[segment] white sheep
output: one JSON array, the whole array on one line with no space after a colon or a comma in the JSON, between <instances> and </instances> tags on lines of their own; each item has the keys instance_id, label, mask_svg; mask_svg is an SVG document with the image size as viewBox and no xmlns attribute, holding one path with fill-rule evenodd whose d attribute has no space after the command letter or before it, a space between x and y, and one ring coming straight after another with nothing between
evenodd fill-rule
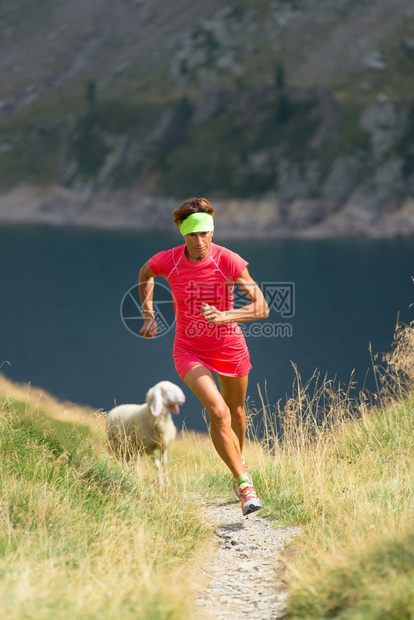
<instances>
[{"instance_id":1,"label":"white sheep","mask_svg":"<svg viewBox=\"0 0 414 620\"><path fill-rule=\"evenodd\" d=\"M145 453L151 456L158 473L158 479L162 482L161 470L167 462L167 449L176 437L177 431L170 413L179 414L179 406L185 402L185 395L178 386L168 381L161 381L147 391L146 404L125 404L117 406L108 413L106 430L110 452L120 459L126 461L136 460L138 464L140 454ZM157 449L160 453L160 460L155 453Z\"/></svg>"}]
</instances>

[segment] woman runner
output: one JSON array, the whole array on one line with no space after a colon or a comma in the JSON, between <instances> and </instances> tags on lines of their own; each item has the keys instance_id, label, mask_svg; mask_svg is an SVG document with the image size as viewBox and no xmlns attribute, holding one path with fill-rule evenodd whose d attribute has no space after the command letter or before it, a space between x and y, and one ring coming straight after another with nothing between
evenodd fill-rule
<instances>
[{"instance_id":1,"label":"woman runner","mask_svg":"<svg viewBox=\"0 0 414 620\"><path fill-rule=\"evenodd\" d=\"M247 515L258 510L262 507L242 455L245 438L246 420L244 405L248 381L248 374L251 368L249 354L243 334L237 323L257 320L268 316L269 309L261 291L248 272L248 263L237 254L224 247L212 243L214 227L214 209L205 198L190 198L181 204L173 213L175 223L185 240L185 244L155 254L140 270L139 281L144 323L140 332L143 337L156 338L157 326L153 305L153 285L155 276L163 276L168 282L172 291L176 324L173 356L176 369L180 377L199 399L209 415L211 437L216 450L233 475L233 488L241 502L242 514ZM250 301L248 305L234 309L234 283ZM220 391L215 383L213 372L217 375Z\"/></svg>"}]
</instances>

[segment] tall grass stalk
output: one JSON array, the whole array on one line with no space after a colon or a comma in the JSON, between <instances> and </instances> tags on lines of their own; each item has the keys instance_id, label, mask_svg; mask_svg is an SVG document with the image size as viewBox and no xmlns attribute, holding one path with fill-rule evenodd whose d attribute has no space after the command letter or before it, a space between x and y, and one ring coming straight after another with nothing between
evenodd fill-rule
<instances>
[{"instance_id":1,"label":"tall grass stalk","mask_svg":"<svg viewBox=\"0 0 414 620\"><path fill-rule=\"evenodd\" d=\"M107 457L103 441L102 419L76 413L76 422L68 422L64 415L45 416L36 404L16 393L4 397L0 405L0 594L5 617L13 619L84 618L135 618L156 619L194 618L193 593L194 571L213 534L203 515L203 502L216 496L234 498L228 471L215 452L208 436L184 431L170 452L170 487L158 488L152 466L144 459L138 475L134 469L122 466ZM302 525L302 533L295 543L296 553L288 559L289 618L342 618L347 620L402 619L414 617L414 355L414 325L398 327L392 351L385 357L385 367L378 367L378 394L356 394L352 380L345 387L316 373L304 384L296 368L293 396L284 403L269 404L265 388L259 391L260 404L248 403L248 439L244 453L265 508L260 512L280 524Z\"/></svg>"},{"instance_id":2,"label":"tall grass stalk","mask_svg":"<svg viewBox=\"0 0 414 620\"><path fill-rule=\"evenodd\" d=\"M192 474L185 474L187 455L180 459L182 482L163 490L158 489L152 470L144 463L139 475L94 452L95 439L87 426L54 420L44 415L39 409L21 401L3 399L0 405L0 522L0 596L4 616L9 619L34 618L123 618L168 619L193 617L190 611L191 594L189 572L199 550L211 534L210 526L203 519L199 503L189 500L188 480Z\"/></svg>"},{"instance_id":3,"label":"tall grass stalk","mask_svg":"<svg viewBox=\"0 0 414 620\"><path fill-rule=\"evenodd\" d=\"M261 436L251 437L252 441L260 444L265 455L271 452L271 462L264 458L256 474L257 486L266 506L265 513L279 523L302 524L302 531L294 561L290 563L288 618L339 618L354 619L414 618L414 575L412 545L414 538L414 378L414 325L398 327L392 351L385 357L386 367L376 367L380 390L373 398L363 394L354 397L352 381L347 389L315 374L304 386L297 372L294 396L281 408L280 404L270 407L265 395L261 395L261 407L250 411L250 418L261 420Z\"/></svg>"}]
</instances>

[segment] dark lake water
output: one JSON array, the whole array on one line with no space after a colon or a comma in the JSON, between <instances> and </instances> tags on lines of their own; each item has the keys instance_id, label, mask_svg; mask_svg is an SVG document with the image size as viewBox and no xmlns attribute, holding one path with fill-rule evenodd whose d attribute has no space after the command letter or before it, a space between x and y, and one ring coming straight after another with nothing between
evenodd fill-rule
<instances>
[{"instance_id":1,"label":"dark lake water","mask_svg":"<svg viewBox=\"0 0 414 620\"><path fill-rule=\"evenodd\" d=\"M201 406L176 375L172 358L173 329L152 342L135 336L125 327L120 315L121 302L128 290L136 284L140 266L154 253L183 243L179 235L18 226L0 228L0 357L1 371L12 379L40 386L61 398L107 410L115 403L143 402L147 388L163 378L181 384L188 398L179 418L191 429L205 430ZM408 307L414 300L414 239L385 240L341 239L313 241L291 240L251 241L227 241L216 234L215 241L237 252L250 262L249 272L260 285L267 283L267 292L273 304L265 326L247 338L253 366L250 376L248 395L253 403L259 404L257 384L264 388L266 382L269 401L274 402L291 394L294 375L291 362L296 364L305 382L317 367L321 373L347 383L353 370L359 387L374 388L369 347L376 353L389 351L398 314L405 323L414 319L414 310Z\"/></svg>"}]
</instances>

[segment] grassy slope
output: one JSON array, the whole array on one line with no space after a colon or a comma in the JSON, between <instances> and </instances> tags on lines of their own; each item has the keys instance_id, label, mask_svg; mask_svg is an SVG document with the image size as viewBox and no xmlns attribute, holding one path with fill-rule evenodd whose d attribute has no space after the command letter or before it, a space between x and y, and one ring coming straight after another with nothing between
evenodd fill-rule
<instances>
[{"instance_id":1,"label":"grassy slope","mask_svg":"<svg viewBox=\"0 0 414 620\"><path fill-rule=\"evenodd\" d=\"M34 4L26 0L0 6L0 24L6 36L0 41L0 69L5 78L0 88L1 103L13 102L14 111L0 118L0 185L9 186L24 182L76 184L98 179L107 146L101 142L108 133L114 139L123 134L133 141L129 155L133 163L123 162L106 183L127 188L133 181L174 196L202 190L230 195L259 195L274 187L274 169L258 179L238 163L238 154L248 155L268 148L261 138L262 127L254 112L246 112L244 120L255 136L255 146L244 127L241 137L221 126L220 118L206 124L183 140L164 163L164 142L157 145L157 153L153 153L151 135L167 110L172 110L183 95L198 103L202 93L274 85L276 66L284 66L288 86L311 89L322 87L342 106L349 133L334 137L334 153L360 151L361 133L352 131L352 122L357 127L362 111L374 103L380 93L393 99L409 101L414 95L412 76L414 57L411 48L404 48L404 41L412 38L414 18L410 13L410 0L396 0L396 7L385 0L369 0L357 4L341 2L342 10L335 7L336 3L322 0L310 6L305 2L258 0L254 3L227 1L224 6L238 9L229 21L223 21L222 28L230 34L218 43L220 55L237 46L243 71L238 76L214 66L208 68L214 75L212 83L203 80L203 71L197 68L185 84L172 74L173 59L180 49L211 18L216 24L224 5L216 0L197 2L178 0L174 4L161 0L150 3L114 3L110 6L103 0L86 4L80 0L58 3L45 0ZM88 111L87 85L91 81L96 85L96 97L100 116L92 132L83 130ZM383 52L387 67L382 72L364 68L363 58L374 50ZM301 142L307 115L302 113L302 122L291 128L287 140ZM76 179L67 174L68 162L61 157L68 152L79 163ZM227 180L229 162L232 169L239 166L241 178ZM142 170L143 164L136 154L142 147L149 170ZM203 180L190 189L188 177L198 176ZM176 178L194 162L183 181ZM272 141L278 146L281 136L272 133ZM410 152L410 145L402 144L403 155ZM206 162L205 153L209 153L208 174L204 173ZM153 178L154 170L161 174L161 182ZM142 146L144 134L151 144ZM325 146L326 158L331 159L331 152ZM300 162L299 154L293 154L293 160ZM188 52L190 57L196 52L196 46Z\"/></svg>"},{"instance_id":2,"label":"grassy slope","mask_svg":"<svg viewBox=\"0 0 414 620\"><path fill-rule=\"evenodd\" d=\"M414 400L409 400L387 407L372 415L367 413L359 420L335 430L332 436L300 454L281 457L268 471L267 479L278 480L270 492L273 499L272 513L281 515L290 520L306 524L301 545L302 553L296 564L292 579L292 591L289 603L290 617L301 618L411 618L414 613L414 575L412 557L414 530L412 519L414 508L413 478L414 464Z\"/></svg>"},{"instance_id":3,"label":"grassy slope","mask_svg":"<svg viewBox=\"0 0 414 620\"><path fill-rule=\"evenodd\" d=\"M385 406L377 411L367 411L357 420L337 419L330 430L322 433L317 441L308 442L310 429L297 429L284 444L280 444L273 461L256 453L256 464L251 470L265 507L263 514L275 520L275 524L302 525L302 535L295 542L294 554L286 554L286 564L289 569L288 617L296 620L339 618L349 620L407 619L414 617L414 528L412 520L414 509L414 398L409 398ZM224 473L210 476L210 484L217 494L225 494L229 479Z\"/></svg>"},{"instance_id":4,"label":"grassy slope","mask_svg":"<svg viewBox=\"0 0 414 620\"><path fill-rule=\"evenodd\" d=\"M9 618L129 618L168 619L189 617L185 574L189 564L183 561L191 558L210 532L202 519L199 506L188 500L187 493L172 489L165 495L156 491L149 471L140 479L104 458L99 459L94 452L91 430L88 426L51 419L41 411L22 401L3 399L0 405L1 443L1 477L0 594L4 614Z\"/></svg>"},{"instance_id":5,"label":"grassy slope","mask_svg":"<svg viewBox=\"0 0 414 620\"><path fill-rule=\"evenodd\" d=\"M410 54L402 51L402 38L412 36L413 18L410 0L396 0L392 5L385 0L367 0L357 3L320 0L309 3L290 0L255 0L254 4L243 0L235 2L177 0L173 7L168 0L155 0L145 8L136 3L115 2L110 5L103 0L97 0L86 5L82 0L74 0L55 3L51 0L41 0L34 4L28 0L0 4L0 23L5 35L0 42L0 68L5 77L1 86L1 99L21 97L26 87L34 84L45 98L53 98L62 88L66 99L76 88L81 92L88 79L95 79L102 90L135 103L144 99L170 99L172 92L181 92L170 72L172 60L184 41L207 20L223 19L223 8L232 8L234 13L229 22L223 21L223 28L235 28L242 47L243 81L248 85L266 85L274 82L276 64L281 63L285 66L289 82L294 86L307 87L321 86L331 91L356 89L363 81L370 80L375 89L402 86L405 94L413 95L413 83L409 80ZM365 71L361 60L374 49L386 54L387 68L383 71ZM223 70L217 72L219 86L235 88L237 80ZM195 79L188 84L188 93L198 94L206 89L206 85ZM229 31L231 45L236 35ZM404 57L408 66L402 66Z\"/></svg>"},{"instance_id":6,"label":"grassy slope","mask_svg":"<svg viewBox=\"0 0 414 620\"><path fill-rule=\"evenodd\" d=\"M185 432L171 453L171 488L162 493L153 485L153 471L144 467L139 478L96 453L94 435L101 433L96 426L51 419L26 401L3 397L0 411L1 437L0 460L1 476L0 595L8 618L100 617L181 618L191 617L191 589L186 587L188 571L196 569L198 552L206 548L211 533L202 518L202 501L207 497L232 496L228 472L213 451L208 438ZM402 376L406 381L404 389L391 399L379 398L375 409L362 402L351 419L349 394L328 383L315 387L298 385L295 396L286 403L282 418L284 440L276 440L274 409L264 403L261 412L250 411L250 419L260 413L265 434L261 442L253 434L245 453L265 507L263 514L275 520L275 524L302 524L302 535L296 540L294 557L287 561L290 570L288 612L290 618L335 618L362 620L389 618L401 619L414 617L413 523L414 419L413 387L414 333L413 325L401 331L390 360L393 387L402 385L395 380Z\"/></svg>"},{"instance_id":7,"label":"grassy slope","mask_svg":"<svg viewBox=\"0 0 414 620\"><path fill-rule=\"evenodd\" d=\"M374 407L362 400L357 409L347 393L328 381L318 386L311 382L302 387L299 377L294 399L288 401L281 415L284 432L284 440L276 440L274 408L263 401L261 411L252 411L252 415L261 415L265 442L274 454L274 458L260 450L256 440L250 446L249 460L256 486L266 506L262 514L275 520L275 524L302 525L302 535L295 542L294 555L287 554L286 563L290 571L289 579L288 618L305 619L381 620L385 618L400 620L414 618L414 527L412 517L414 509L414 324L400 330L392 353L388 356L390 375L383 375L389 385ZM210 483L215 492L225 494L228 487L228 475L219 473L210 476ZM396 394L389 398L391 387ZM350 416L351 406L355 415ZM325 417L320 416L323 408ZM198 484L205 486L205 480Z\"/></svg>"}]
</instances>

